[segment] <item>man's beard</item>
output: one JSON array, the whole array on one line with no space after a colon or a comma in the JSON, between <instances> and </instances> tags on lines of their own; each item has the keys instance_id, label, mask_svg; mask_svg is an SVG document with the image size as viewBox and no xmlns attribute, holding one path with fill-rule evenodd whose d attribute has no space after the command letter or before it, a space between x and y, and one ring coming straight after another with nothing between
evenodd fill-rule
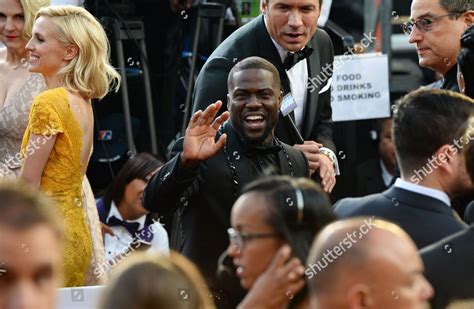
<instances>
[{"instance_id":1,"label":"man's beard","mask_svg":"<svg viewBox=\"0 0 474 309\"><path fill-rule=\"evenodd\" d=\"M235 125L232 126L237 133L243 143L244 143L251 146L257 146L265 144L265 141L270 137L268 136L273 136L273 130L276 124L277 123L272 123L268 121L267 120L267 125L264 130L260 137L256 138L250 138L246 133L242 126L239 126L237 129Z\"/></svg>"}]
</instances>

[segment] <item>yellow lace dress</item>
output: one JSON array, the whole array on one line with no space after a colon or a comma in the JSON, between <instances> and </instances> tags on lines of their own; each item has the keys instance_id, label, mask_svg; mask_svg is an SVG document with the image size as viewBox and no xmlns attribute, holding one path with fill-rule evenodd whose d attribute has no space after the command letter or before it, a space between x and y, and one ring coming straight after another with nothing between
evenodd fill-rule
<instances>
[{"instance_id":1,"label":"yellow lace dress","mask_svg":"<svg viewBox=\"0 0 474 309\"><path fill-rule=\"evenodd\" d=\"M56 142L47 161L41 178L40 189L55 200L60 212L64 218L65 242L63 258L64 286L68 287L85 285L92 255L92 241L82 206L82 184L84 175L82 171L87 169L81 167L82 130L74 113L69 106L67 92L64 88L56 88L42 92L36 97L32 105L29 117L29 123L24 135L22 145L22 153L27 155L34 151L35 145L40 145L53 135L57 134ZM42 135L39 139L28 145L31 134Z\"/></svg>"}]
</instances>

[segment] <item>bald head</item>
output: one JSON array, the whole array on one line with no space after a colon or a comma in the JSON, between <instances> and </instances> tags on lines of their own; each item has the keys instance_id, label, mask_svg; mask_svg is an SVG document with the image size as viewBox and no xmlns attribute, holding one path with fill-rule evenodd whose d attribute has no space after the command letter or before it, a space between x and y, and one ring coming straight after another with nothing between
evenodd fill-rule
<instances>
[{"instance_id":1,"label":"bald head","mask_svg":"<svg viewBox=\"0 0 474 309\"><path fill-rule=\"evenodd\" d=\"M323 308L329 307L350 308L365 305L376 308L421 308L432 293L431 287L422 276L423 266L414 243L408 235L397 225L379 219L371 218L357 218L338 221L324 228L314 242L308 259L308 263L305 274L308 276L309 286L313 301ZM421 282L417 287L410 287L413 281Z\"/></svg>"}]
</instances>

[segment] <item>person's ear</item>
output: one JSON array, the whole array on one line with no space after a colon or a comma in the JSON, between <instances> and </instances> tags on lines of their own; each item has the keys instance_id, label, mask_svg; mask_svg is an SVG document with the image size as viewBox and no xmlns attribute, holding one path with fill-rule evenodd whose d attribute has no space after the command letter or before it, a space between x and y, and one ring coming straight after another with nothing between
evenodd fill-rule
<instances>
[{"instance_id":1,"label":"person's ear","mask_svg":"<svg viewBox=\"0 0 474 309\"><path fill-rule=\"evenodd\" d=\"M453 145L445 144L440 147L433 155L433 160L427 160L426 164L434 165L436 166L431 166L435 169L438 169L448 173L456 173L457 171L453 169L453 165L452 163L454 156L460 151Z\"/></svg>"},{"instance_id":2,"label":"person's ear","mask_svg":"<svg viewBox=\"0 0 474 309\"><path fill-rule=\"evenodd\" d=\"M374 306L374 300L370 293L370 289L367 285L363 284L356 284L350 288L347 294L347 300L348 308L352 309L371 308Z\"/></svg>"},{"instance_id":3,"label":"person's ear","mask_svg":"<svg viewBox=\"0 0 474 309\"><path fill-rule=\"evenodd\" d=\"M79 50L78 46L72 44L67 46L64 55L64 60L69 61L76 57L77 53L78 55Z\"/></svg>"},{"instance_id":4,"label":"person's ear","mask_svg":"<svg viewBox=\"0 0 474 309\"><path fill-rule=\"evenodd\" d=\"M474 10L467 10L462 16L465 22L468 27L474 24Z\"/></svg>"},{"instance_id":5,"label":"person's ear","mask_svg":"<svg viewBox=\"0 0 474 309\"><path fill-rule=\"evenodd\" d=\"M261 0L260 3L260 9L262 13L262 14L266 16L268 13L268 9L267 0Z\"/></svg>"}]
</instances>

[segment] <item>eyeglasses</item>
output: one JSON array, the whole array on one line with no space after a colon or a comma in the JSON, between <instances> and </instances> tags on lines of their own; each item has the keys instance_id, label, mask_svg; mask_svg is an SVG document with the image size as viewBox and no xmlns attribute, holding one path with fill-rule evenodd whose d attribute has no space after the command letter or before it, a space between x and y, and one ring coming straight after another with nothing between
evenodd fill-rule
<instances>
[{"instance_id":1,"label":"eyeglasses","mask_svg":"<svg viewBox=\"0 0 474 309\"><path fill-rule=\"evenodd\" d=\"M230 228L226 231L228 232L230 244L237 247L237 248L242 249L248 241L253 240L251 239L267 238L271 238L278 237L280 236L276 233L254 233L256 234L248 233L241 233L236 230L232 228Z\"/></svg>"},{"instance_id":2,"label":"eyeglasses","mask_svg":"<svg viewBox=\"0 0 474 309\"><path fill-rule=\"evenodd\" d=\"M416 26L418 30L425 32L432 30L433 24L435 20L445 17L459 14L457 13L450 13L448 14L447 14L431 18L423 18L416 21L415 22L409 21L406 22L401 25L402 28L404 33L409 36L412 32L413 30L413 26Z\"/></svg>"}]
</instances>

